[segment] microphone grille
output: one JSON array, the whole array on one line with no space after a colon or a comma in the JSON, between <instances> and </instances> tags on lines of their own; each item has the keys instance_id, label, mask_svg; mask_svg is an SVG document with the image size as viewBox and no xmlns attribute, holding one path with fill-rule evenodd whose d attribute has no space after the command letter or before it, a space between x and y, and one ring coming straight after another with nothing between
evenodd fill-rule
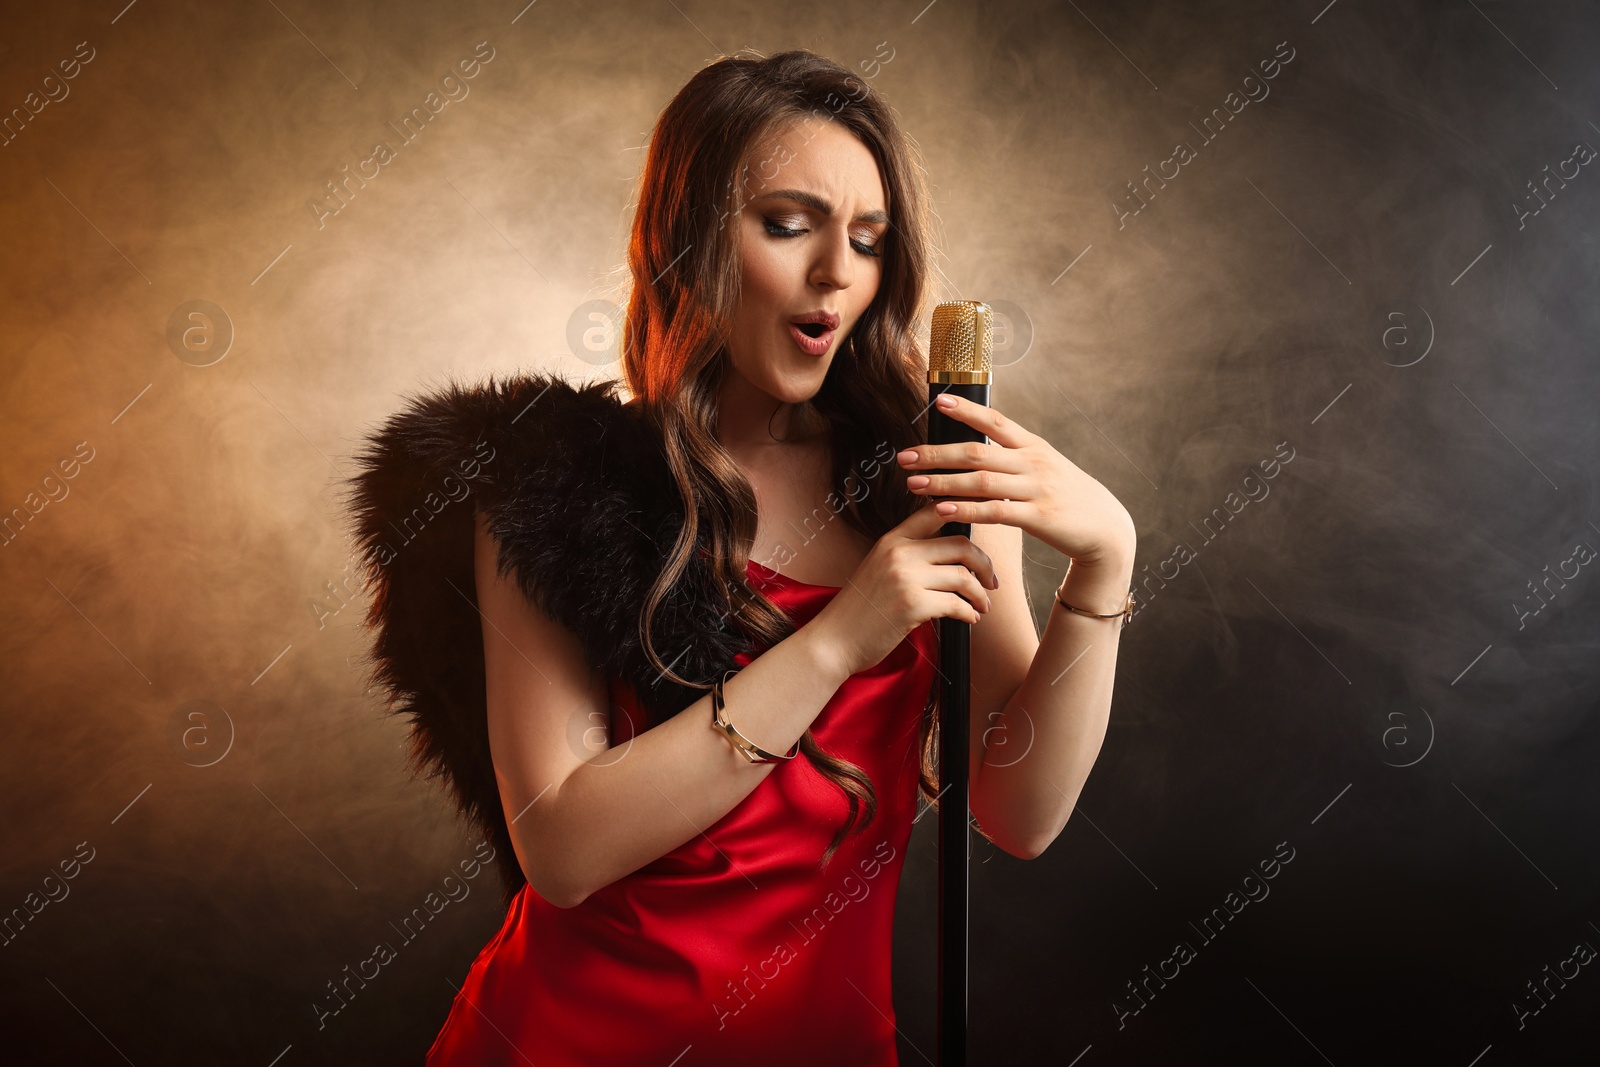
<instances>
[{"instance_id":1,"label":"microphone grille","mask_svg":"<svg viewBox=\"0 0 1600 1067\"><path fill-rule=\"evenodd\" d=\"M993 315L991 307L982 301L956 300L937 303L932 314L928 361L930 379L940 374L967 373L988 375L992 369Z\"/></svg>"}]
</instances>

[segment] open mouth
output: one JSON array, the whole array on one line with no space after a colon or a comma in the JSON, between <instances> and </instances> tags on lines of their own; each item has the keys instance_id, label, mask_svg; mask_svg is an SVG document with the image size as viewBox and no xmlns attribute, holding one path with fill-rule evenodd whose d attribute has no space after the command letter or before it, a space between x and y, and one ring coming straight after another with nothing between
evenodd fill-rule
<instances>
[{"instance_id":1,"label":"open mouth","mask_svg":"<svg viewBox=\"0 0 1600 1067\"><path fill-rule=\"evenodd\" d=\"M791 336L800 350L810 356L822 356L831 350L834 341L835 329L826 322L799 323L791 322L787 325Z\"/></svg>"}]
</instances>

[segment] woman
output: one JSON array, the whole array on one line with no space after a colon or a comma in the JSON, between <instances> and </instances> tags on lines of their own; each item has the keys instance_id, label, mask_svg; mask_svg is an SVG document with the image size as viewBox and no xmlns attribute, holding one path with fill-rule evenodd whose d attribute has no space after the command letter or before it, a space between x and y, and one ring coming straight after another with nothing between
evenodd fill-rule
<instances>
[{"instance_id":1,"label":"woman","mask_svg":"<svg viewBox=\"0 0 1600 1067\"><path fill-rule=\"evenodd\" d=\"M481 638L481 676L429 647L451 628L449 594L426 607L405 589L428 550L392 549L375 604L385 682L411 695L421 757L448 775L464 808L514 854L500 857L514 896L501 930L477 957L429 1054L429 1064L896 1064L890 961L895 894L920 788L934 802L936 617L972 622L972 811L985 836L1018 858L1036 857L1063 827L1105 735L1120 625L1126 621L1135 532L1127 513L1101 485L1000 412L960 401L949 413L986 432L992 445L926 447L926 363L913 335L924 303L929 247L919 169L886 104L845 68L804 51L763 58L726 58L695 74L661 115L650 144L629 250L634 283L622 342L629 403L547 377L435 398L394 424L368 468L453 434L459 451L485 426L495 445L472 521L471 581ZM1073 559L1042 642L1023 592L1020 533L1025 530ZM487 711L434 712L426 701L478 685ZM361 500L369 549L384 505L374 479ZM406 655L441 663L432 679L406 678ZM975 522L973 539L938 535L945 522ZM449 538L450 511L417 537Z\"/></svg>"}]
</instances>

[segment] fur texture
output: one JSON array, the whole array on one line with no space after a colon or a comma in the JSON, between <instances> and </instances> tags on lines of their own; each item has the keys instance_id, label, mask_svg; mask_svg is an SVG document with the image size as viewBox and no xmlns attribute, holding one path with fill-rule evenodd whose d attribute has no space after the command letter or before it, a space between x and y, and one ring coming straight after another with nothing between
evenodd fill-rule
<instances>
[{"instance_id":1,"label":"fur texture","mask_svg":"<svg viewBox=\"0 0 1600 1067\"><path fill-rule=\"evenodd\" d=\"M683 521L683 503L671 479L659 435L643 417L618 399L612 381L576 387L553 375L519 375L469 388L455 384L415 397L366 439L355 457L359 470L347 481L347 507L371 600L365 623L372 634L369 677L385 691L390 712L409 717L414 771L444 780L459 809L495 846L506 902L526 883L511 843L491 761L487 723L482 625L476 604L473 558L474 515L482 510L497 544L499 572L513 572L525 595L579 639L590 666L632 685L653 726L697 700L750 642L719 601L714 601L707 565L699 550L654 620L655 651L679 676L705 684L700 689L665 680L644 655L638 613ZM523 650L537 662L538 649Z\"/></svg>"}]
</instances>

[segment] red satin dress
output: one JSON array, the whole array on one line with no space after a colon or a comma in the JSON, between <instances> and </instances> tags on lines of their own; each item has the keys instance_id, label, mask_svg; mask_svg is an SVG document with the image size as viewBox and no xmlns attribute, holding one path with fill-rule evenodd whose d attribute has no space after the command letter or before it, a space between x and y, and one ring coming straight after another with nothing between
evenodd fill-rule
<instances>
[{"instance_id":1,"label":"red satin dress","mask_svg":"<svg viewBox=\"0 0 1600 1067\"><path fill-rule=\"evenodd\" d=\"M525 884L513 900L500 930L478 954L427 1057L428 1067L636 1067L714 1067L759 1064L774 1067L892 1067L898 1063L891 977L892 935L897 888L918 802L918 732L937 664L937 629L929 620L877 665L846 680L811 725L821 747L867 770L879 798L876 818L865 831L846 840L823 871L816 864L849 810L843 794L800 756L776 765L755 789L704 833L565 910L552 906ZM749 579L800 627L816 615L839 589L799 582L751 560ZM613 747L627 742L647 720L629 685L612 680Z\"/></svg>"}]
</instances>

